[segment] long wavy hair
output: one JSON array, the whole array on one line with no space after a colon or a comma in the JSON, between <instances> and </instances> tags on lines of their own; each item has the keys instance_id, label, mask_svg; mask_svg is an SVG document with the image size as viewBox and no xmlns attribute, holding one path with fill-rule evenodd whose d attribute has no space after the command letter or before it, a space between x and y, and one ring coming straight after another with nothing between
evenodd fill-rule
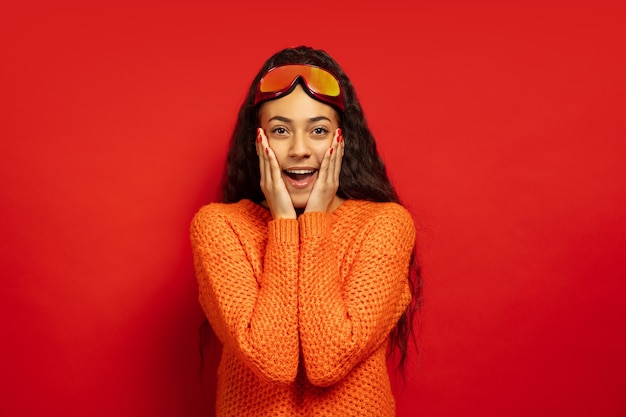
<instances>
[{"instance_id":1,"label":"long wavy hair","mask_svg":"<svg viewBox=\"0 0 626 417\"><path fill-rule=\"evenodd\" d=\"M300 46L293 48L286 48L272 55L263 65L253 80L246 97L240 109L234 130L232 134L221 186L222 191L221 200L226 203L232 203L245 199L259 203L266 199L260 187L260 175L258 158L255 147L256 130L259 126L258 109L254 102L257 86L262 76L275 66L290 64L311 64L325 69L334 74L338 79L344 94L345 108L340 114L340 125L346 145L344 151L337 194L340 198L366 200L376 202L395 202L400 204L400 200L387 174L385 166L378 152L374 137L369 128L355 90L350 80L338 63L325 51L305 46ZM414 247L409 274L409 280L413 298L410 304L391 333L389 354L393 353L394 348L399 351L398 366L404 376L404 366L410 340L417 346L413 331L413 322L421 302L421 272L416 251ZM203 338L209 330L206 320L201 329Z\"/></svg>"}]
</instances>

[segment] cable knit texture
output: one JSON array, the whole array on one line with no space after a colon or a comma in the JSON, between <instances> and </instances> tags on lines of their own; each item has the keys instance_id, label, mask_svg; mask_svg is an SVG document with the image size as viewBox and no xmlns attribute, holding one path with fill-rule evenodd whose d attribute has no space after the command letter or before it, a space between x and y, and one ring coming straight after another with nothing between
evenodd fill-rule
<instances>
[{"instance_id":1,"label":"cable knit texture","mask_svg":"<svg viewBox=\"0 0 626 417\"><path fill-rule=\"evenodd\" d=\"M386 366L387 337L411 300L407 274L415 237L414 223L408 212L398 204L347 200L332 213L304 213L296 220L273 220L266 209L248 200L231 204L213 203L202 207L194 217L191 226L191 239L199 288L199 301L215 332L224 345L219 367L216 406L218 416L343 416L394 417L395 406Z\"/></svg>"}]
</instances>

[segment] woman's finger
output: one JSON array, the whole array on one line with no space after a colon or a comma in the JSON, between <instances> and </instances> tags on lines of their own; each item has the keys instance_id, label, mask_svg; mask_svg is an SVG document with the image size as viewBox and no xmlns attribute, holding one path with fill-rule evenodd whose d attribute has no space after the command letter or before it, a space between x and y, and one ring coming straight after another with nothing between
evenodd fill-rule
<instances>
[{"instance_id":1,"label":"woman's finger","mask_svg":"<svg viewBox=\"0 0 626 417\"><path fill-rule=\"evenodd\" d=\"M264 159L262 154L261 153L261 128L257 128L257 132L255 140L255 146L257 155L259 159L259 167L261 179L261 183L263 183L264 179Z\"/></svg>"},{"instance_id":2,"label":"woman's finger","mask_svg":"<svg viewBox=\"0 0 626 417\"><path fill-rule=\"evenodd\" d=\"M282 181L282 171L278 163L276 156L273 151L268 145L266 148L266 153L268 160L268 166L272 181L276 184Z\"/></svg>"},{"instance_id":3,"label":"woman's finger","mask_svg":"<svg viewBox=\"0 0 626 417\"><path fill-rule=\"evenodd\" d=\"M338 173L338 168L337 164L338 160L340 161L340 151L339 147L340 129L337 129L333 138L329 152L329 161L326 180L329 184L327 185L332 188L335 188L336 181Z\"/></svg>"},{"instance_id":4,"label":"woman's finger","mask_svg":"<svg viewBox=\"0 0 626 417\"><path fill-rule=\"evenodd\" d=\"M270 190L275 191L277 187L276 186L277 177L276 174L276 169L280 170L275 155L272 150L269 146L269 143L267 138L261 130L261 144L260 142L261 151L264 161L264 171L265 175L266 185Z\"/></svg>"},{"instance_id":5,"label":"woman's finger","mask_svg":"<svg viewBox=\"0 0 626 417\"><path fill-rule=\"evenodd\" d=\"M340 128L337 132L336 144L334 153L335 159L333 169L333 177L335 181L336 186L338 186L341 167L345 143L344 145L343 135Z\"/></svg>"}]
</instances>

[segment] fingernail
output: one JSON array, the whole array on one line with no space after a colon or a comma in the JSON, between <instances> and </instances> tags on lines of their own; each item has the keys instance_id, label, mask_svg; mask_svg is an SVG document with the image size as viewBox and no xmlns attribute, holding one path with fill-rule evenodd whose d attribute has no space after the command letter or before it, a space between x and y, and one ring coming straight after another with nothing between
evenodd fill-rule
<instances>
[{"instance_id":1,"label":"fingernail","mask_svg":"<svg viewBox=\"0 0 626 417\"><path fill-rule=\"evenodd\" d=\"M331 156L334 150L334 148L330 148L330 154Z\"/></svg>"},{"instance_id":2,"label":"fingernail","mask_svg":"<svg viewBox=\"0 0 626 417\"><path fill-rule=\"evenodd\" d=\"M265 148L266 154L270 155L269 154L269 148Z\"/></svg>"},{"instance_id":3,"label":"fingernail","mask_svg":"<svg viewBox=\"0 0 626 417\"><path fill-rule=\"evenodd\" d=\"M343 141L343 136L340 134L337 139L338 144L339 143Z\"/></svg>"},{"instance_id":4,"label":"fingernail","mask_svg":"<svg viewBox=\"0 0 626 417\"><path fill-rule=\"evenodd\" d=\"M342 135L342 131L340 127L337 131L338 136L341 137Z\"/></svg>"}]
</instances>

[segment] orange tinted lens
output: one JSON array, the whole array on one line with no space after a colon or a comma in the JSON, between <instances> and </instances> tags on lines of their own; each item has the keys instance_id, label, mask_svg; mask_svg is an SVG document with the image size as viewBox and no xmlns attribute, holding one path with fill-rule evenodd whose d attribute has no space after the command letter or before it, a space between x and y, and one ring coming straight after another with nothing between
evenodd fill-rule
<instances>
[{"instance_id":1,"label":"orange tinted lens","mask_svg":"<svg viewBox=\"0 0 626 417\"><path fill-rule=\"evenodd\" d=\"M297 76L303 77L307 85L313 92L334 97L339 96L340 90L337 80L328 72L320 68L304 65L289 65L276 68L267 73L261 82L259 89L262 93L279 91L289 86Z\"/></svg>"},{"instance_id":2,"label":"orange tinted lens","mask_svg":"<svg viewBox=\"0 0 626 417\"><path fill-rule=\"evenodd\" d=\"M338 96L340 93L340 89L337 80L328 72L320 68L310 67L310 71L309 75L304 77L308 85L313 91L329 96Z\"/></svg>"}]
</instances>

